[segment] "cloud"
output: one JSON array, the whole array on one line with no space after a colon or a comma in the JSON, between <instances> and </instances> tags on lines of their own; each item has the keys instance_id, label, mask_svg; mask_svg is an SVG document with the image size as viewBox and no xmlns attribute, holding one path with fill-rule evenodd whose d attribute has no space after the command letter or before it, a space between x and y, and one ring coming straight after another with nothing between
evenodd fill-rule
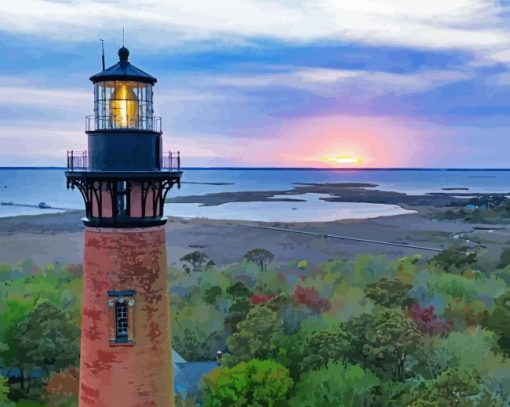
<instances>
[{"instance_id":1,"label":"cloud","mask_svg":"<svg viewBox=\"0 0 510 407\"><path fill-rule=\"evenodd\" d=\"M364 98L380 96L387 93L393 93L398 95L423 92L453 82L471 79L473 75L468 72L448 70L423 71L410 74L403 74L373 71L313 68L294 68L282 73L278 73L247 75L233 75L217 76L213 79L219 84L235 87L246 87L250 88L265 87L286 87L300 89L323 96L336 96L340 94L351 93L353 87L360 90L359 96L363 95Z\"/></svg>"},{"instance_id":2,"label":"cloud","mask_svg":"<svg viewBox=\"0 0 510 407\"><path fill-rule=\"evenodd\" d=\"M121 26L126 26L128 43L141 43L157 47L208 40L210 44L246 44L264 38L300 43L319 41L335 41L436 50L465 50L473 52L480 60L509 63L510 41L509 29L505 29L507 9L495 0L318 0L304 0L297 2L285 0L190 0L183 2L163 0L130 0L118 1L78 0L72 1L18 0L14 2L0 2L0 26L3 31L43 36L64 41L96 40L99 32L104 37L119 42Z\"/></svg>"}]
</instances>

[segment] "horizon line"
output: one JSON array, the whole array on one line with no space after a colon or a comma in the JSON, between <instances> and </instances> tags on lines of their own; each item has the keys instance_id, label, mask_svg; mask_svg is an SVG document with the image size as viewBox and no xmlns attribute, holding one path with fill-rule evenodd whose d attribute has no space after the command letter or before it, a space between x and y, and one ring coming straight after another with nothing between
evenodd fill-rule
<instances>
[{"instance_id":1,"label":"horizon line","mask_svg":"<svg viewBox=\"0 0 510 407\"><path fill-rule=\"evenodd\" d=\"M402 167L328 167L225 167L203 166L199 166L195 167L182 167L181 170L276 170L300 170L323 171L510 171L510 168L479 167L481 168L473 167ZM67 167L57 166L0 166L0 170L67 170Z\"/></svg>"}]
</instances>

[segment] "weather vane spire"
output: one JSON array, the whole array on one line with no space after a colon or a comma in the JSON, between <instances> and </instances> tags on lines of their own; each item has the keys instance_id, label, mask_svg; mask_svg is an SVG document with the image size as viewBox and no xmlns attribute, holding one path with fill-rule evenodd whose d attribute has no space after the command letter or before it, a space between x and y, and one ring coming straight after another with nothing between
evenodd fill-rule
<instances>
[{"instance_id":1,"label":"weather vane spire","mask_svg":"<svg viewBox=\"0 0 510 407\"><path fill-rule=\"evenodd\" d=\"M125 29L123 25L122 32L122 45L124 48L125 42Z\"/></svg>"},{"instance_id":2,"label":"weather vane spire","mask_svg":"<svg viewBox=\"0 0 510 407\"><path fill-rule=\"evenodd\" d=\"M104 45L104 41L103 39L99 39L100 43L101 41L102 53L102 70L105 70L105 60Z\"/></svg>"}]
</instances>

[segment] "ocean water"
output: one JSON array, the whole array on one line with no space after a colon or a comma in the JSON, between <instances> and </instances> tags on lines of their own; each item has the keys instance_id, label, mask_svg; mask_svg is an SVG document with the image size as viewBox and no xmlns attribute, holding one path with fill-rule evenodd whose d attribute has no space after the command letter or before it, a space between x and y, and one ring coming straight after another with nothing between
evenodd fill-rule
<instances>
[{"instance_id":1,"label":"ocean water","mask_svg":"<svg viewBox=\"0 0 510 407\"><path fill-rule=\"evenodd\" d=\"M468 188L468 192L510 192L510 171L500 170L375 170L343 170L269 169L189 169L184 171L181 190L173 189L168 196L201 195L220 192L251 191L271 190L284 191L292 188L295 183L368 183L377 184L379 189L388 190L412 194L424 194L430 192L441 192L443 188ZM230 203L214 207L201 207L196 204L166 204L166 214L176 216L281 221L291 221L295 218L302 220L327 220L363 217L383 216L402 213L402 209L393 205L335 203L321 201L316 194L306 194L304 203L286 202ZM76 209L84 208L79 191L66 190L66 183L63 169L0 169L0 202L11 202L36 205L40 202L45 202L53 207ZM0 217L44 213L50 211L36 208L0 206Z\"/></svg>"}]
</instances>

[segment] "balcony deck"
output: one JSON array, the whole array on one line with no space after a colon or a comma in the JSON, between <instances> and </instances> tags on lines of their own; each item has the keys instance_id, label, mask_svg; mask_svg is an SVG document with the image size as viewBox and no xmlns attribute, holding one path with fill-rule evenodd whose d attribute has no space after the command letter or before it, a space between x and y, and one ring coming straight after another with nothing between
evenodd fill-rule
<instances>
[{"instance_id":1,"label":"balcony deck","mask_svg":"<svg viewBox=\"0 0 510 407\"><path fill-rule=\"evenodd\" d=\"M87 151L80 151L72 150L67 152L67 167L66 174L70 175L75 174L77 175L86 173L92 176L100 176L108 178L117 178L126 174L134 178L156 178L167 177L171 174L179 178L182 173L181 168L181 159L180 152L175 153L169 152L160 156L159 167L149 171L133 171L129 170L123 171L110 171L96 170L89 168Z\"/></svg>"}]
</instances>

